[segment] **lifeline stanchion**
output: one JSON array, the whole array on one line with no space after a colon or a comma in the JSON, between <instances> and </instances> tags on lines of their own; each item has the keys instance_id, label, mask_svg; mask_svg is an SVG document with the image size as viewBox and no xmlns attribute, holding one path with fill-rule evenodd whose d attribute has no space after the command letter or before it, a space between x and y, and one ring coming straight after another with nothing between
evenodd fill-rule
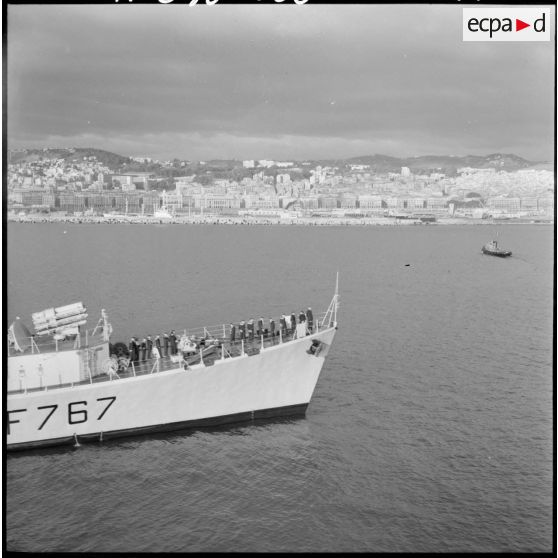
<instances>
[{"instance_id":1,"label":"lifeline stanchion","mask_svg":"<svg viewBox=\"0 0 558 558\"><path fill-rule=\"evenodd\" d=\"M78 434L74 433L74 438L75 442L74 447L80 447L80 446L77 435Z\"/></svg>"}]
</instances>

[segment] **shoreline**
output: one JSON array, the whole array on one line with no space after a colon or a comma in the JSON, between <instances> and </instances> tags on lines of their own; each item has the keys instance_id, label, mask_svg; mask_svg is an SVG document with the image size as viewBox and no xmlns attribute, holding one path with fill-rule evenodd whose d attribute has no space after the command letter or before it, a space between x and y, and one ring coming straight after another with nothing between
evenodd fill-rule
<instances>
[{"instance_id":1,"label":"shoreline","mask_svg":"<svg viewBox=\"0 0 558 558\"><path fill-rule=\"evenodd\" d=\"M94 224L98 225L109 224L148 225L237 225L248 226L252 225L307 226L429 226L466 225L554 225L554 218L517 218L495 219L477 219L465 217L445 217L439 218L434 222L423 222L418 218L399 219L392 217L376 217L354 218L335 217L329 218L294 218L290 219L270 218L221 216L201 217L181 217L160 219L152 217L133 216L125 218L118 217L114 218L99 216L48 216L36 215L18 216L8 215L5 221L20 223L51 223Z\"/></svg>"}]
</instances>

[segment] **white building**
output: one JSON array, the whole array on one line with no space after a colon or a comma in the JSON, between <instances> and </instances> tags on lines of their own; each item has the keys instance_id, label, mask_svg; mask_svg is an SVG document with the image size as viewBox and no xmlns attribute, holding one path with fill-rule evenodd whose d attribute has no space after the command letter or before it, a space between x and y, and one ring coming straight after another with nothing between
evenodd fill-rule
<instances>
[{"instance_id":1,"label":"white building","mask_svg":"<svg viewBox=\"0 0 558 558\"><path fill-rule=\"evenodd\" d=\"M277 184L289 184L291 181L290 175L288 173L284 173L282 174L277 174Z\"/></svg>"},{"instance_id":2,"label":"white building","mask_svg":"<svg viewBox=\"0 0 558 558\"><path fill-rule=\"evenodd\" d=\"M378 209L382 208L382 199L380 196L368 195L359 195L358 197L359 207L362 209Z\"/></svg>"}]
</instances>

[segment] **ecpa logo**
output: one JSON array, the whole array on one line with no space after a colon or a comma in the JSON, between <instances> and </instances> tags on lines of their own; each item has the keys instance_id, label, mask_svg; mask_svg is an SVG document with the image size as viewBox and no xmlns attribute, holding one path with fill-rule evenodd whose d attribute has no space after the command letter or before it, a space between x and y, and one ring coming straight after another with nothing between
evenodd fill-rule
<instances>
[{"instance_id":1,"label":"ecpa logo","mask_svg":"<svg viewBox=\"0 0 558 558\"><path fill-rule=\"evenodd\" d=\"M510 8L463 8L463 41L550 41L550 27L551 23L550 8Z\"/></svg>"}]
</instances>

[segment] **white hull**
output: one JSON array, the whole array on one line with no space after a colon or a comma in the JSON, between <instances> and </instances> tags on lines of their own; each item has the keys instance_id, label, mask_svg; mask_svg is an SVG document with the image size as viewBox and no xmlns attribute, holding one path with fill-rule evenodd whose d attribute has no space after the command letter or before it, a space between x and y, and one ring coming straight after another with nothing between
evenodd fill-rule
<instances>
[{"instance_id":1,"label":"white hull","mask_svg":"<svg viewBox=\"0 0 558 558\"><path fill-rule=\"evenodd\" d=\"M210 366L197 365L185 370L181 367L151 374L77 385L70 387L50 387L46 390L37 390L7 395L8 423L7 450L54 445L71 442L100 440L153 431L162 431L248 420L253 418L300 414L304 412L311 398L326 356L335 334L336 327L329 327L311 335L265 348L259 354L226 358ZM314 338L325 344L316 356L308 352Z\"/></svg>"}]
</instances>

